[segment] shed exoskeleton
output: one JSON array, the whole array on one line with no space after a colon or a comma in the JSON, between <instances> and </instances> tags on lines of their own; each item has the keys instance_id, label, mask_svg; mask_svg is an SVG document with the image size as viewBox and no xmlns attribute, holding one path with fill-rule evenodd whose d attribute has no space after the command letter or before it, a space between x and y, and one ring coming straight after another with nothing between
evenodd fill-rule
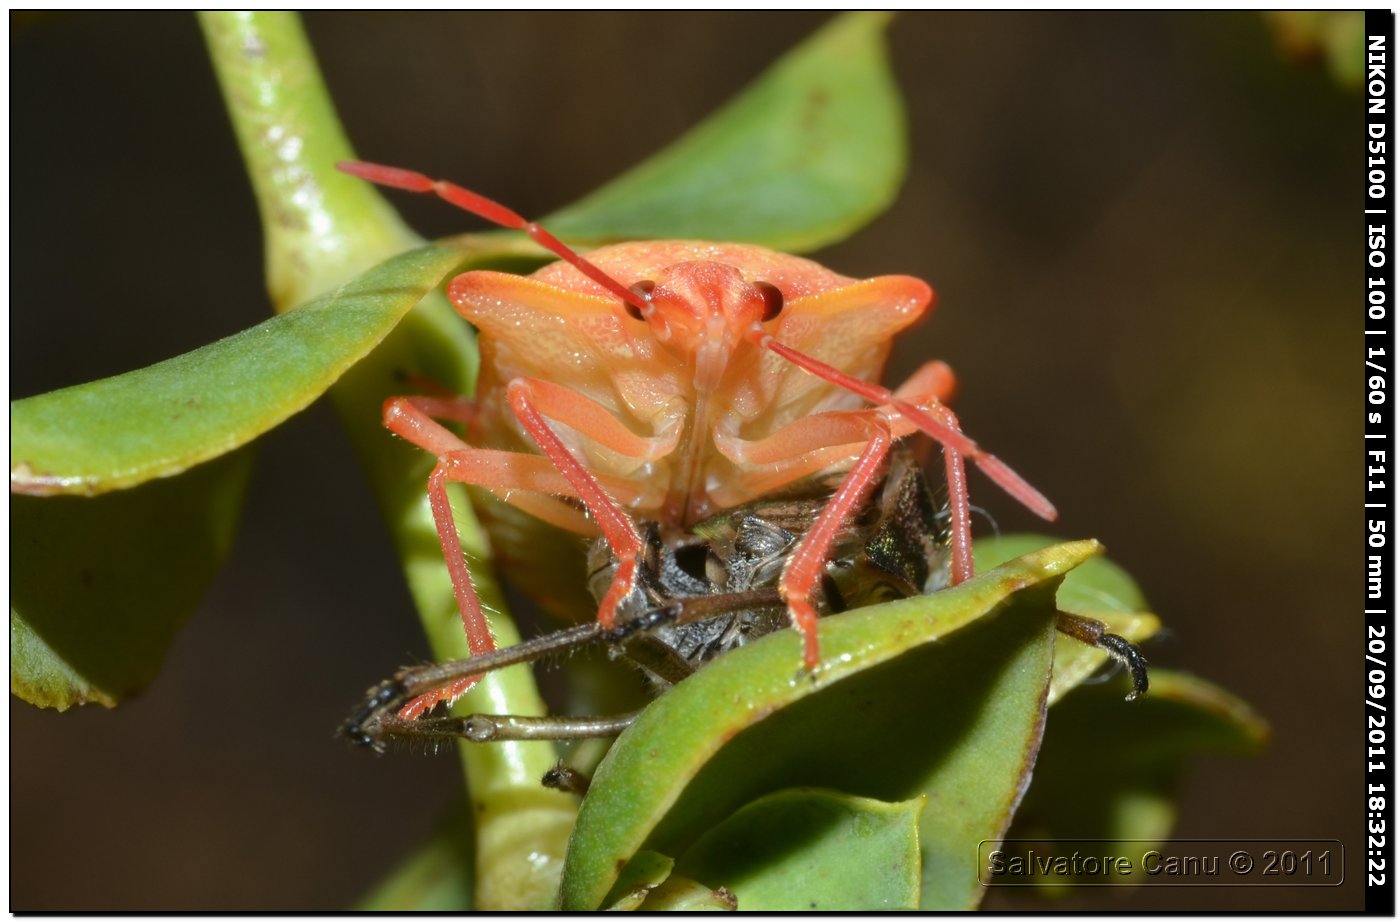
<instances>
[{"instance_id":1,"label":"shed exoskeleton","mask_svg":"<svg viewBox=\"0 0 1400 922\"><path fill-rule=\"evenodd\" d=\"M779 587L786 562L819 517L830 495L830 484L815 477L786 492L716 514L683 531L665 531L655 522L638 523L647 545L632 591L619 603L615 625L607 629L595 620L507 648L453 663L406 669L370 691L364 703L343 726L343 734L358 743L381 749L386 741L464 738L480 743L515 738L563 740L614 735L629 725L636 712L602 717L491 715L403 717L402 706L469 676L594 645L606 646L612 656L635 665L658 694L731 649L788 626L786 602ZM838 532L815 599L821 616L942 589L950 581L946 508L939 506L911 451L898 445L871 498ZM1133 672L1136 694L1147 689L1146 664L1135 647L1090 619L1061 614L1056 626L1082 641L1102 647ZM589 584L599 598L610 589L619 562L601 537L591 545Z\"/></svg>"}]
</instances>

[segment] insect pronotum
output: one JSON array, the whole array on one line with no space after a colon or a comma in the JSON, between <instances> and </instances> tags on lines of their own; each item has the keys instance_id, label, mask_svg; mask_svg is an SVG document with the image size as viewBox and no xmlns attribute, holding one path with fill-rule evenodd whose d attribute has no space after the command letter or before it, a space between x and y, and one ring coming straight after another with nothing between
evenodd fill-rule
<instances>
[{"instance_id":1,"label":"insect pronotum","mask_svg":"<svg viewBox=\"0 0 1400 922\"><path fill-rule=\"evenodd\" d=\"M1047 520L1057 516L1050 502L1012 470L965 435L945 401L954 388L952 370L931 360L894 391L875 383L894 336L929 310L934 294L925 282L902 275L860 281L836 274L812 261L751 245L687 241L637 242L600 248L583 257L542 228L500 204L452 183L405 170L366 163L342 163L345 172L385 186L432 194L500 226L522 231L562 259L527 277L479 270L456 276L447 291L458 311L478 329L482 362L475 400L397 396L384 404L385 426L439 458L427 484L430 502L471 652L480 657L497 649L465 563L445 489L450 481L479 486L545 523L582 535L601 535L618 564L597 608L598 631L615 629L619 604L634 590L647 546L637 522L654 522L663 532L676 531L820 473L840 472L840 482L783 564L776 589L804 641L803 666L810 671L820 664L814 595L842 525L876 487L896 440L920 430L942 445L949 493L952 584L973 575L970 515L964 464L968 459L1017 500ZM466 692L479 677L467 674L404 705L399 717L409 720ZM469 438L456 436L440 419L468 422Z\"/></svg>"}]
</instances>

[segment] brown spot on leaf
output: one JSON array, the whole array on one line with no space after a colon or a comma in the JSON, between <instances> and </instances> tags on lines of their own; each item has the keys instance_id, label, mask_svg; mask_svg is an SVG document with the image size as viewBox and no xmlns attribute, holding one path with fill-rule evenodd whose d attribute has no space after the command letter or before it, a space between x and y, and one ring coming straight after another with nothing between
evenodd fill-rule
<instances>
[{"instance_id":1,"label":"brown spot on leaf","mask_svg":"<svg viewBox=\"0 0 1400 922\"><path fill-rule=\"evenodd\" d=\"M799 123L802 132L809 133L817 131L819 122L830 102L830 95L824 87L818 86L811 89L806 95Z\"/></svg>"}]
</instances>

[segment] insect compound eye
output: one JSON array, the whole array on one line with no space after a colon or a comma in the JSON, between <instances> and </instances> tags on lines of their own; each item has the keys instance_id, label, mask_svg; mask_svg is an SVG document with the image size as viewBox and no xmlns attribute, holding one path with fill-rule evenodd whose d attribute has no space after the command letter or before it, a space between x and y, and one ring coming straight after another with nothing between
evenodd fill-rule
<instances>
[{"instance_id":1,"label":"insect compound eye","mask_svg":"<svg viewBox=\"0 0 1400 922\"><path fill-rule=\"evenodd\" d=\"M753 287L759 293L763 302L763 309L762 322L770 321L779 315L784 305L783 293L773 284L765 282L754 282Z\"/></svg>"},{"instance_id":2,"label":"insect compound eye","mask_svg":"<svg viewBox=\"0 0 1400 922\"><path fill-rule=\"evenodd\" d=\"M656 287L656 283L650 280L641 280L630 286L629 290L649 302L652 293ZM624 306L627 313L636 320L646 320L640 309L629 302L625 302Z\"/></svg>"}]
</instances>

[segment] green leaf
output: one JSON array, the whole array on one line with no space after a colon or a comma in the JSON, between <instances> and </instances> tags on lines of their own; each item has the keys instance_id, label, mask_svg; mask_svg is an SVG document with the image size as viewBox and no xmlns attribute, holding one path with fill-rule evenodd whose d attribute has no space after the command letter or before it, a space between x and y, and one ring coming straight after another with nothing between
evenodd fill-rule
<instances>
[{"instance_id":1,"label":"green leaf","mask_svg":"<svg viewBox=\"0 0 1400 922\"><path fill-rule=\"evenodd\" d=\"M558 237L590 244L640 239L677 238L756 243L791 252L810 251L848 236L891 204L906 166L904 114L882 39L889 14L863 13L842 15L781 60L724 107L672 145L589 196L543 220Z\"/></svg>"},{"instance_id":2,"label":"green leaf","mask_svg":"<svg viewBox=\"0 0 1400 922\"><path fill-rule=\"evenodd\" d=\"M969 907L977 901L974 845L1004 829L1024 784L1038 742L1050 669L1052 601L1046 596L1060 576L1099 551L1097 542L1085 541L1044 549L949 590L822 619L822 663L810 677L797 675L801 642L795 632L779 632L724 656L659 699L623 734L598 769L573 834L560 895L564 909L579 910L599 906L623 864L642 847L674 855L722 816L766 792L804 783L892 801L928 794L930 802L921 831L925 852L924 898L935 905ZM995 610L999 616L968 628Z\"/></svg>"},{"instance_id":3,"label":"green leaf","mask_svg":"<svg viewBox=\"0 0 1400 922\"><path fill-rule=\"evenodd\" d=\"M428 246L397 257L306 306L189 353L138 371L17 401L11 407L11 491L37 495L67 494L94 495L177 473L239 447L306 407L387 335L401 318L464 257L460 251Z\"/></svg>"},{"instance_id":4,"label":"green leaf","mask_svg":"<svg viewBox=\"0 0 1400 922\"><path fill-rule=\"evenodd\" d=\"M251 463L250 450L228 455L179 476L99 497L11 497L11 692L32 704L61 709L93 701L110 707L145 685L156 673L177 630L196 605L232 544Z\"/></svg>"},{"instance_id":5,"label":"green leaf","mask_svg":"<svg viewBox=\"0 0 1400 922\"><path fill-rule=\"evenodd\" d=\"M736 907L733 895L724 889L713 890L698 882L679 876L672 876L650 891L640 909L647 912L719 912L734 911Z\"/></svg>"},{"instance_id":6,"label":"green leaf","mask_svg":"<svg viewBox=\"0 0 1400 922\"><path fill-rule=\"evenodd\" d=\"M1135 581L1126 571L1106 558L1099 556L1086 561L1066 577L1057 596L1057 605L1065 611L1094 618L1105 612L1128 614L1145 611L1147 603ZM1064 539L1032 534L1018 534L977 539L974 543L974 559L978 572L1030 553L1061 543Z\"/></svg>"},{"instance_id":7,"label":"green leaf","mask_svg":"<svg viewBox=\"0 0 1400 922\"><path fill-rule=\"evenodd\" d=\"M672 874L675 864L671 858L654 852L638 852L622 871L612 891L602 904L607 911L684 912L711 911L732 911L736 908L733 894L726 890L711 888L690 878Z\"/></svg>"},{"instance_id":8,"label":"green leaf","mask_svg":"<svg viewBox=\"0 0 1400 922\"><path fill-rule=\"evenodd\" d=\"M921 876L918 826L927 798L920 796L904 802L890 803L819 789L790 789L761 797L705 833L677 863L678 873L716 888L722 886L737 898L737 908L744 911L775 911L910 910L918 908Z\"/></svg>"},{"instance_id":9,"label":"green leaf","mask_svg":"<svg viewBox=\"0 0 1400 922\"><path fill-rule=\"evenodd\" d=\"M1110 631L1136 643L1147 640L1160 629L1160 621L1155 615L1145 612L1146 602L1137 584L1125 570L1104 557L1095 557L1065 576L1056 598L1057 607L1063 611L1097 619L1105 623ZM1110 660L1107 652L1060 634L1056 639L1054 672L1048 702L1053 705L1067 693L1090 677ZM984 538L974 542L975 563L979 570L1053 544L1057 539L1036 535L1012 535Z\"/></svg>"},{"instance_id":10,"label":"green leaf","mask_svg":"<svg viewBox=\"0 0 1400 922\"><path fill-rule=\"evenodd\" d=\"M631 911L640 907L649 894L669 878L675 864L673 859L655 852L643 851L633 856L621 872L610 893L602 904L608 911Z\"/></svg>"},{"instance_id":11,"label":"green leaf","mask_svg":"<svg viewBox=\"0 0 1400 922\"><path fill-rule=\"evenodd\" d=\"M1097 839L1114 855L1114 841L1137 840L1161 841L1169 832L1177 816L1175 805L1187 758L1198 754L1255 755L1261 750L1270 735L1267 723L1242 700L1200 678L1154 668L1149 695L1125 705L1126 680L1078 688L1049 713L1045 739L1033 782L1008 838L1046 840L1038 850L1048 855L1057 851L1050 843L1060 840ZM1047 889L1058 890L1071 881L1057 876ZM1065 855L1075 847L1067 842Z\"/></svg>"}]
</instances>

